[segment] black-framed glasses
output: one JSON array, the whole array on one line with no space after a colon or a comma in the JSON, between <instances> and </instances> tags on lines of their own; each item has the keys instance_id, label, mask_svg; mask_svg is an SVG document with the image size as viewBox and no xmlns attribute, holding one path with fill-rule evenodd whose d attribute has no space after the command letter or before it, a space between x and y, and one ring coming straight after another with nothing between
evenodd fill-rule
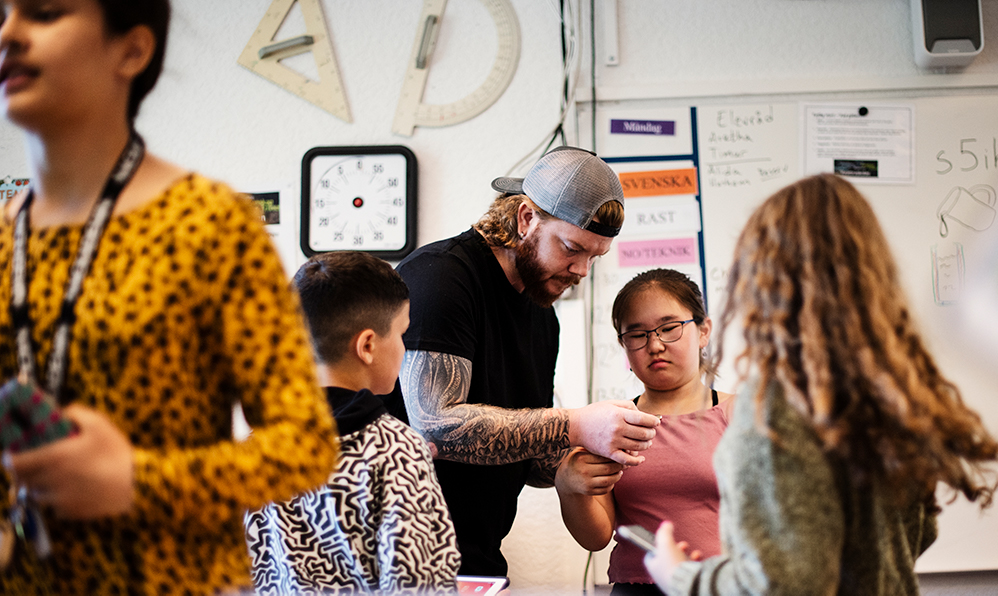
<instances>
[{"instance_id":1,"label":"black-framed glasses","mask_svg":"<svg viewBox=\"0 0 998 596\"><path fill-rule=\"evenodd\" d=\"M665 323L654 329L650 330L633 330L618 334L618 338L627 350L636 350L644 348L653 334L663 343L671 343L679 340L682 336L685 324L695 321L693 319L681 321L672 321Z\"/></svg>"}]
</instances>

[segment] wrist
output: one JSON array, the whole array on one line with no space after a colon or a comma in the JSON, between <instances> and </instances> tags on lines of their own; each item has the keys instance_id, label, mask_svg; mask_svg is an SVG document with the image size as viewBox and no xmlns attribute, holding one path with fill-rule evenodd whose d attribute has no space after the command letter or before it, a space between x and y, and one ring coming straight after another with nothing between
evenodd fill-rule
<instances>
[{"instance_id":1,"label":"wrist","mask_svg":"<svg viewBox=\"0 0 998 596\"><path fill-rule=\"evenodd\" d=\"M580 409L567 409L562 411L565 417L567 428L567 434L568 447L575 447L581 445L580 428L579 417L580 419Z\"/></svg>"}]
</instances>

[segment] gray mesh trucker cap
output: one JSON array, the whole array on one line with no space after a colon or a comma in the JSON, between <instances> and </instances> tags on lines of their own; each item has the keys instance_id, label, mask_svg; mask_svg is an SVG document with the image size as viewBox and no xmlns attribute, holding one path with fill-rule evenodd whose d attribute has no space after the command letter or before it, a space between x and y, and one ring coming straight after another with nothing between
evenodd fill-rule
<instances>
[{"instance_id":1,"label":"gray mesh trucker cap","mask_svg":"<svg viewBox=\"0 0 998 596\"><path fill-rule=\"evenodd\" d=\"M606 237L615 237L621 229L593 221L593 216L604 203L615 200L623 206L623 192L617 175L599 158L593 153L580 148L561 146L550 151L539 159L524 178L499 177L492 181L491 187L499 192L526 195L539 207L553 216L587 230Z\"/></svg>"}]
</instances>

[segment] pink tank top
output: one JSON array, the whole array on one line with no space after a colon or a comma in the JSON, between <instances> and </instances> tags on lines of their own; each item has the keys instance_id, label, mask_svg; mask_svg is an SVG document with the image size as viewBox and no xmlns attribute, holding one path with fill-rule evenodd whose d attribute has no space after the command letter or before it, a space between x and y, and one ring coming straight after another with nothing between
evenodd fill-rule
<instances>
[{"instance_id":1,"label":"pink tank top","mask_svg":"<svg viewBox=\"0 0 998 596\"><path fill-rule=\"evenodd\" d=\"M688 541L692 550L700 550L705 558L721 553L718 519L720 497L712 464L713 453L728 423L727 404L721 404L700 412L664 417L656 432L652 447L642 453L646 459L642 464L625 470L613 490L617 526L637 524L655 533L661 521L670 519L674 524L676 541ZM654 583L643 564L644 552L627 541L619 540L611 553L608 576L611 583Z\"/></svg>"}]
</instances>

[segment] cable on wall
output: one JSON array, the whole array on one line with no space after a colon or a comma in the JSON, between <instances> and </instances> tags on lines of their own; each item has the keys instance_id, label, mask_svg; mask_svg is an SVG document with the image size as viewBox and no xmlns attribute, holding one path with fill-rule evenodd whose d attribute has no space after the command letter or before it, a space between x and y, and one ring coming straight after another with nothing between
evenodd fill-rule
<instances>
[{"instance_id":1,"label":"cable on wall","mask_svg":"<svg viewBox=\"0 0 998 596\"><path fill-rule=\"evenodd\" d=\"M576 0L554 0L549 4L558 16L561 28L561 37L562 59L560 114L558 121L549 132L545 134L541 141L511 167L506 173L508 177L526 169L560 140L562 145L567 143L564 127L564 123L570 110L574 106L576 90L581 69L581 58L579 32L581 28L581 16L575 4Z\"/></svg>"},{"instance_id":2,"label":"cable on wall","mask_svg":"<svg viewBox=\"0 0 998 596\"><path fill-rule=\"evenodd\" d=\"M596 131L596 108L597 104L596 87L595 81L596 77L596 47L595 24L595 0L590 0L590 39L591 61L590 73L591 95L591 148L594 153L597 152Z\"/></svg>"}]
</instances>

